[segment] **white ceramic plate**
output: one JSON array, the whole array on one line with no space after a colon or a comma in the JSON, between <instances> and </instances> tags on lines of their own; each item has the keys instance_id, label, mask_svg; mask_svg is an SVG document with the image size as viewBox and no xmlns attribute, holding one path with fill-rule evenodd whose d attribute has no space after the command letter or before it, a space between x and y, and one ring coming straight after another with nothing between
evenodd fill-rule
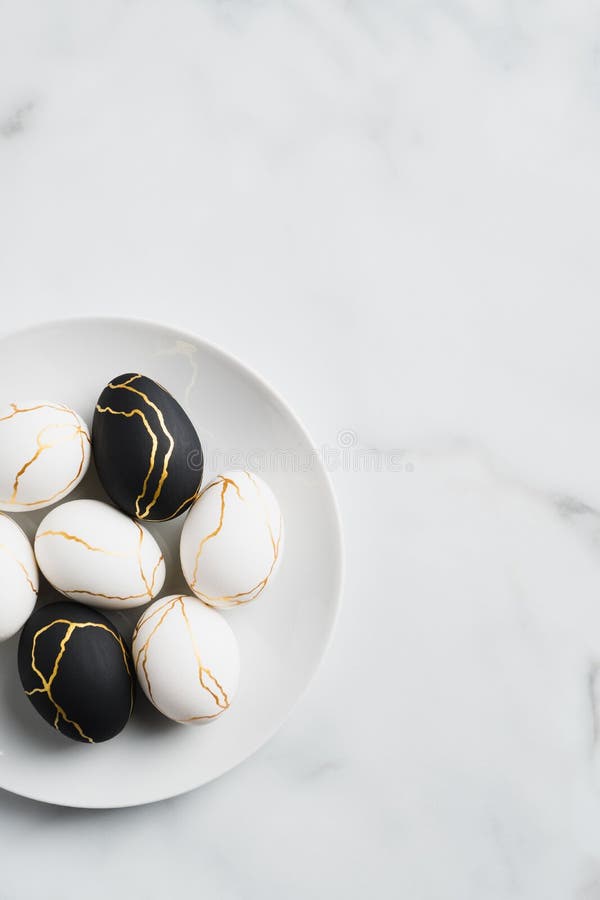
<instances>
[{"instance_id":1,"label":"white ceramic plate","mask_svg":"<svg viewBox=\"0 0 600 900\"><path fill-rule=\"evenodd\" d=\"M286 549L278 574L267 595L226 615L240 642L242 668L240 689L231 710L207 727L180 726L163 719L146 701L140 689L133 719L119 737L100 745L78 744L58 735L39 717L21 690L16 664L17 637L0 645L0 787L40 801L80 807L114 807L141 804L176 795L208 782L247 758L271 736L309 683L330 640L340 601L342 573L342 548L339 518L329 479L306 432L284 402L258 377L233 358L196 337L161 325L130 320L89 318L49 323L0 338L0 399L11 401L26 399L65 401L90 423L97 396L108 381L123 372L138 371L158 380L180 401L197 427L207 458L204 481L224 467L250 468L262 474L278 496L286 523ZM178 564L178 541L184 515L174 522L148 525L165 552L168 573L163 594L188 592ZM92 470L70 497L105 498ZM14 515L30 537L47 510ZM140 610L110 615L127 637Z\"/></svg>"}]
</instances>

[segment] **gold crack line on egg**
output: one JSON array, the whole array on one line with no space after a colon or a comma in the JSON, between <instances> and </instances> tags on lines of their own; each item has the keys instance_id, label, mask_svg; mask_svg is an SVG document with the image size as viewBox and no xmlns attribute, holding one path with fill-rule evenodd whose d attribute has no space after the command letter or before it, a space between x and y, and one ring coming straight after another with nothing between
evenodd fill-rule
<instances>
[{"instance_id":1,"label":"gold crack line on egg","mask_svg":"<svg viewBox=\"0 0 600 900\"><path fill-rule=\"evenodd\" d=\"M200 558L203 549L206 543L218 535L222 528L224 519L225 503L225 496L228 485L223 479L222 483L220 503L220 512L218 524L214 530L202 538L196 551L195 560L190 586L194 591L197 580L197 575ZM206 491L211 487L220 483L217 481L207 487Z\"/></svg>"},{"instance_id":2,"label":"gold crack line on egg","mask_svg":"<svg viewBox=\"0 0 600 900\"><path fill-rule=\"evenodd\" d=\"M66 423L51 423L43 428L38 434L36 438L38 449L32 458L23 465L17 474L13 486L13 493L9 499L0 501L1 502L12 505L16 503L16 495L18 490L20 478L32 463L36 461L44 450L51 449L64 443L70 442L76 435L80 435L80 443L82 456L78 470L74 478L70 480L66 486L60 489L50 497L20 504L22 506L37 506L41 503L48 503L67 491L71 485L75 482L81 473L85 457L81 435L84 434L89 443L90 440L87 434L78 423L77 426L71 426ZM70 427L74 428L73 434L66 440L40 445L41 436L43 432L50 428L63 428ZM68 413L73 411L65 409Z\"/></svg>"},{"instance_id":3,"label":"gold crack line on egg","mask_svg":"<svg viewBox=\"0 0 600 900\"><path fill-rule=\"evenodd\" d=\"M144 536L144 528L137 522L132 520L132 522L139 531L139 540L137 546L137 558L140 574L148 595L151 600L153 598L154 588L157 572L164 557L162 551L152 571L150 584L148 581L143 568L142 553L142 548Z\"/></svg>"},{"instance_id":4,"label":"gold crack line on egg","mask_svg":"<svg viewBox=\"0 0 600 900\"><path fill-rule=\"evenodd\" d=\"M158 446L158 439L143 411L137 408L130 411L126 411L116 410L109 406L101 406L97 403L96 410L100 413L109 413L115 415L121 415L127 418L131 418L135 415L139 415L143 422L145 428L151 439L151 449L149 461L149 467L142 486L142 491L137 495L135 507L137 516L141 518L140 509L140 503L146 492L149 480L154 468L156 453Z\"/></svg>"},{"instance_id":5,"label":"gold crack line on egg","mask_svg":"<svg viewBox=\"0 0 600 900\"><path fill-rule=\"evenodd\" d=\"M205 544L219 534L223 525L225 508L225 496L227 489L230 485L234 487L240 499L243 500L239 487L232 479L219 475L216 479L207 486L199 495L199 499L210 489L218 484L222 485L220 505L220 515L218 524L214 531L207 535L201 540L196 553L194 568L192 574L192 579L189 586L194 590L197 580L198 567L201 554Z\"/></svg>"},{"instance_id":6,"label":"gold crack line on egg","mask_svg":"<svg viewBox=\"0 0 600 900\"><path fill-rule=\"evenodd\" d=\"M282 531L282 518L280 513L280 526L278 539L274 546L274 557L269 570L266 576L254 586L246 591L231 595L216 596L212 596L196 590L196 595L205 602L209 603L214 602L219 602L226 603L233 606L237 605L241 605L246 602L256 599L265 588L276 564L279 555L280 543Z\"/></svg>"},{"instance_id":7,"label":"gold crack line on egg","mask_svg":"<svg viewBox=\"0 0 600 900\"><path fill-rule=\"evenodd\" d=\"M44 692L56 708L56 714L54 720L54 729L59 730L59 721L61 716L66 723L71 724L80 735L84 739L93 744L94 740L84 733L80 724L74 720L68 717L63 707L60 706L53 696L51 690L52 685L58 672L59 665L64 655L68 643L74 631L74 624L70 623L59 645L59 652L56 657L53 669L50 678L46 682L38 668L32 663L32 667L42 679L45 688ZM34 648L32 648L32 660L34 657Z\"/></svg>"},{"instance_id":8,"label":"gold crack line on egg","mask_svg":"<svg viewBox=\"0 0 600 900\"><path fill-rule=\"evenodd\" d=\"M149 622L153 618L161 613L163 609L167 606L174 603L177 598L169 598L164 601L163 606L159 606L151 612L145 611L140 618L134 629L132 637L132 641L134 641L141 628Z\"/></svg>"},{"instance_id":9,"label":"gold crack line on egg","mask_svg":"<svg viewBox=\"0 0 600 900\"><path fill-rule=\"evenodd\" d=\"M152 599L154 586L157 570L163 558L162 552L153 571L152 580L149 585L143 572L140 552L137 557L145 589L143 593L125 596L117 595L110 595L100 592L84 589L60 589L63 594L86 594L90 596L124 601L132 599L140 599L146 596ZM36 535L36 539L46 536L60 536L83 545L88 550L94 552L101 552L114 557L126 559L134 559L130 554L124 554L91 545L80 537L61 531L47 530ZM133 522L140 530L140 550L143 537L143 532L138 524Z\"/></svg>"},{"instance_id":10,"label":"gold crack line on egg","mask_svg":"<svg viewBox=\"0 0 600 900\"><path fill-rule=\"evenodd\" d=\"M276 554L275 559L276 559L279 551L278 548L281 536L282 522L282 517L280 512L279 536L276 543L267 506L266 501L258 483L252 473L247 470L245 474L254 486L262 507L266 524L274 554Z\"/></svg>"},{"instance_id":11,"label":"gold crack line on egg","mask_svg":"<svg viewBox=\"0 0 600 900\"><path fill-rule=\"evenodd\" d=\"M77 481L81 473L85 459L85 454L83 446L83 441L81 435L84 435L90 444L89 435L82 429L74 433L80 433L80 446L82 455L78 469L75 475L65 486L61 488L49 497L28 502L20 502L19 505L25 507L36 507L42 504L46 504L50 503L67 492L71 486ZM10 500L1 502L14 504L16 501L11 498Z\"/></svg>"},{"instance_id":12,"label":"gold crack line on egg","mask_svg":"<svg viewBox=\"0 0 600 900\"><path fill-rule=\"evenodd\" d=\"M91 447L91 440L86 428L84 430L78 423L76 432L79 436L81 457L77 471L74 477L61 489L50 497L43 500L21 505L32 506L38 505L41 502L46 504L54 500L54 499L67 493L71 487L77 482L81 475L85 459L85 454L83 438L85 438ZM73 410L68 410L77 419L77 415Z\"/></svg>"},{"instance_id":13,"label":"gold crack line on egg","mask_svg":"<svg viewBox=\"0 0 600 900\"><path fill-rule=\"evenodd\" d=\"M194 502L202 495L196 490L192 495L181 503L174 512L167 516L161 519L156 519L152 521L163 522L168 521L176 517L179 513L188 503Z\"/></svg>"},{"instance_id":14,"label":"gold crack line on egg","mask_svg":"<svg viewBox=\"0 0 600 900\"><path fill-rule=\"evenodd\" d=\"M163 612L163 614L152 630L148 637L138 652L134 661L136 673L143 653L142 666L151 701L155 705L160 709L155 701L147 668L149 646L152 639L169 614L174 608L177 602L181 598L177 597L167 601L161 606L144 619L143 617L135 628L132 640L134 641L142 627L156 615Z\"/></svg>"},{"instance_id":15,"label":"gold crack line on egg","mask_svg":"<svg viewBox=\"0 0 600 900\"><path fill-rule=\"evenodd\" d=\"M49 536L59 536L65 538L66 540L73 541L82 545L90 551L103 553L107 555L119 558L132 558L130 554L126 554L113 551L92 545L83 539L73 534L58 530L47 530L37 534L35 540L42 537Z\"/></svg>"},{"instance_id":16,"label":"gold crack line on egg","mask_svg":"<svg viewBox=\"0 0 600 900\"><path fill-rule=\"evenodd\" d=\"M165 610L167 615L174 607L179 597L174 597L167 600L160 606L148 614L148 610L144 613L141 619L134 629L132 640L135 640L140 631L150 620L159 615ZM153 629L147 640L138 652L136 659L136 666L139 661L140 656L145 647L153 636L156 629ZM158 625L162 624L164 617L161 617Z\"/></svg>"},{"instance_id":17,"label":"gold crack line on egg","mask_svg":"<svg viewBox=\"0 0 600 900\"><path fill-rule=\"evenodd\" d=\"M83 437L85 437L91 448L91 439L87 429L83 430L79 425L78 430L79 436L81 457L78 469L74 477L63 490L63 493L69 490L72 484L76 482L81 475L85 459L85 451ZM79 424L79 419L75 413L71 411L75 417Z\"/></svg>"},{"instance_id":18,"label":"gold crack line on egg","mask_svg":"<svg viewBox=\"0 0 600 900\"><path fill-rule=\"evenodd\" d=\"M8 503L14 503L17 495L20 479L25 472L41 455L46 450L56 447L73 439L74 434L71 434L66 441L55 441L50 443L46 443L42 440L42 436L51 429L70 428L74 427L68 423L50 423L42 428L38 433L36 439L37 450L31 458L24 463L17 473L13 485L13 491Z\"/></svg>"},{"instance_id":19,"label":"gold crack line on egg","mask_svg":"<svg viewBox=\"0 0 600 900\"><path fill-rule=\"evenodd\" d=\"M134 641L142 628L155 616L162 614L159 620L155 625L137 654L134 663L137 672L142 655L142 667L151 700L158 709L165 714L158 705L154 697L147 667L149 649L151 640L178 603L180 604L184 619L192 644L199 669L200 682L203 688L209 692L219 708L219 712L210 715L194 716L179 720L182 723L215 718L228 708L230 704L226 693L211 671L201 666L199 655L187 616L184 609L184 596L180 595L169 600L149 614L142 618L134 630L132 641ZM212 679L222 693L227 705L223 707L217 697L203 681L202 676L202 671L206 672Z\"/></svg>"},{"instance_id":20,"label":"gold crack line on egg","mask_svg":"<svg viewBox=\"0 0 600 900\"><path fill-rule=\"evenodd\" d=\"M21 569L27 581L35 596L37 596L38 591L34 586L33 582L29 574L25 565L18 558L14 553L8 546L4 544L0 544L0 550L4 551L8 555L16 562Z\"/></svg>"},{"instance_id":21,"label":"gold crack line on egg","mask_svg":"<svg viewBox=\"0 0 600 900\"><path fill-rule=\"evenodd\" d=\"M125 645L120 635L108 627L100 623L87 622L83 623L74 623L64 619L56 619L36 632L32 644L32 670L39 676L43 687L24 692L29 696L38 693L46 694L56 710L54 725L55 729L59 730L59 719L62 715L63 720L74 727L82 738L93 744L93 739L85 735L80 725L73 720L68 718L64 710L57 702L52 695L51 688L58 672L59 665L65 652L66 646L75 630L79 628L91 627L100 628L110 634L118 643L122 653L126 671L130 678L130 714L133 707L133 682ZM53 670L48 680L37 667L35 660L35 651L38 637L57 624L64 624L68 626L67 630L60 643L60 649L55 661Z\"/></svg>"},{"instance_id":22,"label":"gold crack line on egg","mask_svg":"<svg viewBox=\"0 0 600 900\"><path fill-rule=\"evenodd\" d=\"M153 569L151 579L151 598L154 594L154 588L157 574L161 563L165 559L161 552L160 555Z\"/></svg>"},{"instance_id":23,"label":"gold crack line on egg","mask_svg":"<svg viewBox=\"0 0 600 900\"><path fill-rule=\"evenodd\" d=\"M232 479L219 474L215 478L215 479L202 489L198 495L197 499L199 499L210 489L218 484L226 483L234 487L239 498L242 502L244 499L242 495L238 484Z\"/></svg>"},{"instance_id":24,"label":"gold crack line on egg","mask_svg":"<svg viewBox=\"0 0 600 900\"><path fill-rule=\"evenodd\" d=\"M6 416L0 417L0 422L11 419L18 415L41 409L52 409L60 411L67 411L71 412L70 408L68 407L56 404L42 404L26 408L18 408L16 403L11 403L8 405L12 408L13 412Z\"/></svg>"},{"instance_id":25,"label":"gold crack line on egg","mask_svg":"<svg viewBox=\"0 0 600 900\"><path fill-rule=\"evenodd\" d=\"M115 595L109 595L104 593L83 589L67 589L61 588L60 591L67 596L74 594L85 594L91 597L98 597L106 599L125 601L127 600L144 598L148 595L145 590L143 593L125 596Z\"/></svg>"},{"instance_id":26,"label":"gold crack line on egg","mask_svg":"<svg viewBox=\"0 0 600 900\"><path fill-rule=\"evenodd\" d=\"M211 596L196 589L198 564L201 552L206 541L217 535L222 528L225 505L224 497L228 483L235 487L239 497L243 500L239 487L232 479L228 479L223 476L219 476L201 492L200 497L208 490L219 483L224 485L221 495L221 518L216 530L202 539L197 552L191 587L199 598L208 603L213 602L219 602L234 606L255 600L265 588L276 564L279 554L283 520L280 512L279 529L277 541L275 541L263 502L263 508L267 527L271 540L273 551L273 560L266 577L250 589L233 595ZM258 484L247 470L245 473L254 485L262 500L262 496L258 489Z\"/></svg>"},{"instance_id":27,"label":"gold crack line on egg","mask_svg":"<svg viewBox=\"0 0 600 900\"><path fill-rule=\"evenodd\" d=\"M215 596L204 593L196 589L195 594L198 598L209 605L217 603L222 603L226 605L233 606L242 605L257 598L266 585L265 580L261 580L257 585L250 589L235 595L225 595Z\"/></svg>"},{"instance_id":28,"label":"gold crack line on egg","mask_svg":"<svg viewBox=\"0 0 600 900\"><path fill-rule=\"evenodd\" d=\"M89 622L73 622L63 618L59 618L44 626L34 636L34 642L38 636L46 631L55 624L60 624L73 625L74 629L85 628L97 628L105 631L111 635L119 645L122 653L127 673L131 676L131 672L127 655L127 651L123 640L117 631L101 623ZM32 694L40 689L35 689Z\"/></svg>"},{"instance_id":29,"label":"gold crack line on egg","mask_svg":"<svg viewBox=\"0 0 600 900\"><path fill-rule=\"evenodd\" d=\"M108 387L112 389L123 389L131 392L142 398L148 406L155 412L163 432L167 438L169 443L169 447L163 459L163 469L155 492L152 501L146 505L145 511L139 518L146 518L160 496L164 482L168 476L168 466L174 447L174 440L167 428L164 419L163 413L155 403L143 392L131 386L131 382L141 375L134 376L125 383L117 384L109 383Z\"/></svg>"},{"instance_id":30,"label":"gold crack line on egg","mask_svg":"<svg viewBox=\"0 0 600 900\"><path fill-rule=\"evenodd\" d=\"M179 603L181 611L194 653L198 668L198 675L201 686L212 696L217 706L222 710L229 708L230 703L226 692L222 686L210 670L202 665L201 659L193 631L186 612L184 598L180 596ZM221 693L224 703L221 700L205 682L203 678L203 672L208 675Z\"/></svg>"},{"instance_id":31,"label":"gold crack line on egg","mask_svg":"<svg viewBox=\"0 0 600 900\"><path fill-rule=\"evenodd\" d=\"M212 714L203 715L186 717L186 718L175 720L180 723L184 724L197 721L216 718L220 716L224 710L220 710L219 712Z\"/></svg>"},{"instance_id":32,"label":"gold crack line on egg","mask_svg":"<svg viewBox=\"0 0 600 900\"><path fill-rule=\"evenodd\" d=\"M42 693L46 695L56 710L54 722L54 728L60 732L59 723L61 715L65 722L73 726L80 736L90 743L94 743L93 739L85 734L80 724L67 716L64 708L60 706L53 696L51 688L58 671L59 664L64 654L67 644L71 637L74 630L74 624L65 620L56 620L38 631L34 636L32 646L32 659L31 663L32 669L42 682L42 688L36 688L31 691L26 691L27 696L31 696L36 693ZM61 640L59 652L55 660L53 671L49 679L46 679L37 666L35 659L35 652L38 637L56 624L63 624L68 625L65 634Z\"/></svg>"},{"instance_id":33,"label":"gold crack line on egg","mask_svg":"<svg viewBox=\"0 0 600 900\"><path fill-rule=\"evenodd\" d=\"M279 527L277 541L275 539L265 499L258 483L252 473L246 470L245 473L255 488L263 509L266 525L269 535L273 551L273 561L266 577L255 586L248 591L233 595L229 598L225 597L219 598L214 598L225 602L230 599L234 601L233 605L239 605L241 603L256 599L266 586L278 559L283 525L283 519L280 511L279 520ZM246 597L246 600L240 600L241 597Z\"/></svg>"},{"instance_id":34,"label":"gold crack line on egg","mask_svg":"<svg viewBox=\"0 0 600 900\"><path fill-rule=\"evenodd\" d=\"M142 558L142 548L144 537L144 529L139 523L132 520L132 523L139 532L139 538L136 550L139 569L142 580L146 589L146 593L152 600L152 594L150 585L148 582L144 572Z\"/></svg>"}]
</instances>

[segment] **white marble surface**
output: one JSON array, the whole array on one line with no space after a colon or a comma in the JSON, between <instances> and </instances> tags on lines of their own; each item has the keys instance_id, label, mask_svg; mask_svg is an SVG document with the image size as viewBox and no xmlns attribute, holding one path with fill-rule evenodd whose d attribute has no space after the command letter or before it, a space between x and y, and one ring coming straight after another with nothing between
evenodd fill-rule
<instances>
[{"instance_id":1,"label":"white marble surface","mask_svg":"<svg viewBox=\"0 0 600 900\"><path fill-rule=\"evenodd\" d=\"M0 795L1 898L11 898L199 895L212 898L409 898L413 900L592 900L600 899L600 260L597 223L600 192L600 10L585 0L462 0L150 2L9 0L0 7L0 289L3 329L74 313L120 312L184 325L232 351L271 380L300 414L321 446L357 439L334 478L345 522L348 563L345 603L335 643L312 688L273 741L240 768L201 791L151 807L98 814L45 807L5 794ZM359 448L379 448L384 472L354 471Z\"/></svg>"}]
</instances>

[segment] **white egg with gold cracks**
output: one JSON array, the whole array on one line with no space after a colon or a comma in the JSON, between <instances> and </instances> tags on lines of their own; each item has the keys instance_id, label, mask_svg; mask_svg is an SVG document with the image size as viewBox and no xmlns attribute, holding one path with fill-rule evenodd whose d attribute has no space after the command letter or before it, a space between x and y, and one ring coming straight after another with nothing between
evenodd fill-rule
<instances>
[{"instance_id":1,"label":"white egg with gold cracks","mask_svg":"<svg viewBox=\"0 0 600 900\"><path fill-rule=\"evenodd\" d=\"M0 509L14 512L27 511L45 507L62 499L78 485L87 470L90 459L90 436L86 424L76 412L64 404L50 402L0 404Z\"/></svg>"},{"instance_id":2,"label":"white egg with gold cracks","mask_svg":"<svg viewBox=\"0 0 600 900\"><path fill-rule=\"evenodd\" d=\"M205 724L213 721L229 708L237 690L240 665L238 642L230 626L223 616L194 597L174 595L155 601L142 615L134 631L132 645L132 654L139 682L148 699L165 716L180 723Z\"/></svg>"},{"instance_id":3,"label":"white egg with gold cracks","mask_svg":"<svg viewBox=\"0 0 600 900\"><path fill-rule=\"evenodd\" d=\"M278 502L268 485L256 475L247 471L232 470L217 476L201 493L189 512L182 531L180 546L180 555L183 572L190 589L199 599L212 606L225 608L237 606L254 600L262 594L272 582L281 560L283 549L283 521Z\"/></svg>"},{"instance_id":4,"label":"white egg with gold cracks","mask_svg":"<svg viewBox=\"0 0 600 900\"><path fill-rule=\"evenodd\" d=\"M38 571L31 545L27 537L20 527L8 516L0 513L0 641L6 640L16 634L31 614L37 598L38 590Z\"/></svg>"},{"instance_id":5,"label":"white egg with gold cracks","mask_svg":"<svg viewBox=\"0 0 600 900\"><path fill-rule=\"evenodd\" d=\"M44 517L37 530L34 543L35 554L39 567L53 587L68 598L96 607L108 609L123 609L147 604L160 592L166 575L163 555L155 539L146 528L108 504L95 500L80 499L67 502L56 507Z\"/></svg>"}]
</instances>

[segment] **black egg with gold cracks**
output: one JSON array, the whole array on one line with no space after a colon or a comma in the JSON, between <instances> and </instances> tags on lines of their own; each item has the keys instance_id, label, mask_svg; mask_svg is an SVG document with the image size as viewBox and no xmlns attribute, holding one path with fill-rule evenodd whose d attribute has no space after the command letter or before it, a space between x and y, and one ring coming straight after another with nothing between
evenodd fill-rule
<instances>
[{"instance_id":1,"label":"black egg with gold cracks","mask_svg":"<svg viewBox=\"0 0 600 900\"><path fill-rule=\"evenodd\" d=\"M66 737L85 743L99 743L116 736L128 722L133 708L135 692L134 670L129 652L122 637L106 617L94 610L75 602L62 601L36 609L24 626L18 648L18 668L24 690L36 710L49 724Z\"/></svg>"},{"instance_id":2,"label":"black egg with gold cracks","mask_svg":"<svg viewBox=\"0 0 600 900\"><path fill-rule=\"evenodd\" d=\"M114 378L102 391L95 408L92 432L92 447L99 477L109 497L124 512L141 520L160 521L174 518L188 509L198 495L203 473L203 454L200 440L190 419L178 402L158 383L140 374L127 373Z\"/></svg>"}]
</instances>

